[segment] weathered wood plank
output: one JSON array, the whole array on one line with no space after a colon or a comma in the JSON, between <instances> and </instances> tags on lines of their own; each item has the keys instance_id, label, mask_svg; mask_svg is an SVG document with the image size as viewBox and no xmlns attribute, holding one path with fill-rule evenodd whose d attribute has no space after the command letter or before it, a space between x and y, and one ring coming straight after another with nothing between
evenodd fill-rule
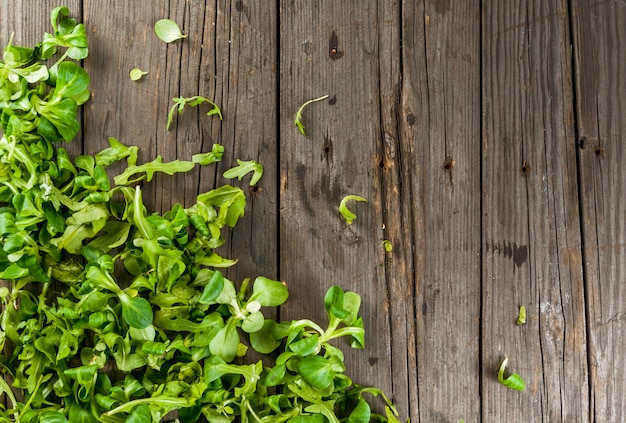
<instances>
[{"instance_id":1,"label":"weathered wood plank","mask_svg":"<svg viewBox=\"0 0 626 423\"><path fill-rule=\"evenodd\" d=\"M344 289L358 292L362 298L362 312L366 334L366 350L346 352L347 373L356 383L377 385L387 392L391 392L390 351L392 347L389 323L390 292L385 283L385 252L383 246L383 200L378 182L382 131L380 117L382 112L379 94L381 78L389 77L380 73L381 48L378 43L380 27L377 1L353 1L337 2L323 0L314 2L300 1L280 1L280 71L281 91L280 114L280 242L281 255L280 276L291 288L291 301L281 309L281 316L287 319L308 317L325 322L323 298L330 285L341 285ZM351 203L350 207L358 216L352 225L347 225L338 212L339 203L348 193L367 197L368 203ZM304 112L304 123L309 137L302 136L292 122L297 110L305 101L327 94L331 99L312 104Z\"/></svg>"},{"instance_id":2,"label":"weathered wood plank","mask_svg":"<svg viewBox=\"0 0 626 423\"><path fill-rule=\"evenodd\" d=\"M402 6L400 1L384 1L378 3L378 34L380 78L379 85L381 132L378 143L379 177L374 181L380 185L385 239L390 240L392 250L385 255L385 275L389 301L389 324L391 348L390 354L392 393L400 415L404 418L410 417L414 421L418 421L418 388L416 362L415 295L412 245L413 241L409 187L411 182L410 161L413 157L408 153L411 144L401 129L398 119L402 116L401 106L403 61L400 40L402 27L400 23Z\"/></svg>"},{"instance_id":3,"label":"weathered wood plank","mask_svg":"<svg viewBox=\"0 0 626 423\"><path fill-rule=\"evenodd\" d=\"M412 410L412 421L439 422L478 421L480 417L480 308L481 302L480 231L480 6L478 2L427 1L423 4L407 2L403 5L403 74L402 106L399 117L403 133L403 170L410 178L406 194L411 208L405 211L404 221L411 219L413 235L415 287L410 292L415 295L417 322L417 360L413 363L417 367L419 415Z\"/></svg>"},{"instance_id":4,"label":"weathered wood plank","mask_svg":"<svg viewBox=\"0 0 626 423\"><path fill-rule=\"evenodd\" d=\"M586 421L589 412L581 236L579 222L568 16L565 2L524 1L519 2L489 1L483 3L483 191L483 390L483 421ZM526 392L511 391L498 384L495 374L505 354L510 358L510 370L519 373L526 381ZM528 312L528 324L515 326L519 305L524 305Z\"/></svg>"},{"instance_id":5,"label":"weathered wood plank","mask_svg":"<svg viewBox=\"0 0 626 423\"><path fill-rule=\"evenodd\" d=\"M589 358L591 414L591 421L625 421L624 400L626 393L626 381L621 375L626 364L626 331L625 327L626 309L624 280L626 273L626 218L620 203L626 188L626 175L623 170L626 153L624 149L624 138L626 134L626 66L626 48L624 44L626 25L626 5L622 2L573 1L572 15L574 42L576 105L579 140L580 184L588 309L590 354Z\"/></svg>"}]
</instances>

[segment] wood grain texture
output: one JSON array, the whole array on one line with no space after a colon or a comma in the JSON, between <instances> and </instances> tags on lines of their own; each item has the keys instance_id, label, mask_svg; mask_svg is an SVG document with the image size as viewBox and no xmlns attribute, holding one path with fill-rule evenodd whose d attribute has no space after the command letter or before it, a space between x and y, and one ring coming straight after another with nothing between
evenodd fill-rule
<instances>
[{"instance_id":1,"label":"wood grain texture","mask_svg":"<svg viewBox=\"0 0 626 423\"><path fill-rule=\"evenodd\" d=\"M392 250L385 255L385 282L387 286L389 302L389 324L391 348L390 355L392 394L397 401L398 412L405 418L410 416L415 422L418 417L417 375L416 368L415 291L412 247L413 243L410 196L411 178L409 145L398 121L402 113L401 108L403 61L400 39L402 35L402 1L384 1L378 3L378 34L380 78L379 82L380 112L380 124L381 132L378 137L378 177L373 181L380 186L382 200L383 237L391 243Z\"/></svg>"},{"instance_id":2,"label":"wood grain texture","mask_svg":"<svg viewBox=\"0 0 626 423\"><path fill-rule=\"evenodd\" d=\"M389 321L389 293L385 281L385 260L383 222L383 199L377 179L379 171L379 150L381 133L379 91L381 50L379 46L378 7L376 2L350 1L340 2L322 1L280 1L280 79L281 83L280 120L280 274L291 290L291 299L281 310L281 317L289 319L307 316L318 321L326 322L323 300L326 290L332 285L339 285L345 290L356 291L362 296L362 312L366 334L366 350L346 351L347 373L359 384L375 384L387 392L391 392L390 352L392 348ZM352 225L347 225L337 210L343 196L356 193L369 201L349 204L358 217ZM305 101L328 94L328 100L312 104L304 112L304 122L308 137L302 136L293 123L296 111Z\"/></svg>"},{"instance_id":3,"label":"wood grain texture","mask_svg":"<svg viewBox=\"0 0 626 423\"><path fill-rule=\"evenodd\" d=\"M621 201L626 185L626 176L623 169L626 153L623 148L626 131L626 66L626 48L623 43L626 29L626 5L622 2L603 2L573 1L572 15L574 42L576 105L577 114L582 214L582 230L584 242L590 347L589 357L591 421L625 421L624 399L626 395L626 383L621 374L626 363L626 331L625 326L626 308L624 283L626 259L626 223Z\"/></svg>"},{"instance_id":4,"label":"wood grain texture","mask_svg":"<svg viewBox=\"0 0 626 423\"><path fill-rule=\"evenodd\" d=\"M423 3L405 2L403 9L403 74L402 107L399 120L403 135L404 172L410 175L405 195L409 198L410 212L412 231L417 349L417 356L414 365L417 369L419 414L411 421L438 422L477 421L480 417L480 381L479 377L480 349L481 276L480 261L480 49L479 2L428 1Z\"/></svg>"},{"instance_id":5,"label":"wood grain texture","mask_svg":"<svg viewBox=\"0 0 626 423\"><path fill-rule=\"evenodd\" d=\"M483 172L483 420L491 421L586 421L589 409L582 255L579 218L570 52L567 8L564 2L516 2L491 1L483 3ZM510 370L520 374L526 381L526 391L522 393L508 390L497 383L495 376L499 363L506 354L510 359ZM520 304L528 310L528 324L517 327L515 323Z\"/></svg>"}]
</instances>

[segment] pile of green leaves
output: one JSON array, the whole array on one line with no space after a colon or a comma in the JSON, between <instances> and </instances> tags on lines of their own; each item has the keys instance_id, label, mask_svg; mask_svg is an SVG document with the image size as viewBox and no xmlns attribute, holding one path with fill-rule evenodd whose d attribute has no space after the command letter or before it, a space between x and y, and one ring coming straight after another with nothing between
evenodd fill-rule
<instances>
[{"instance_id":1,"label":"pile of green leaves","mask_svg":"<svg viewBox=\"0 0 626 423\"><path fill-rule=\"evenodd\" d=\"M155 172L176 173L221 160L222 146L184 161L137 163L137 148L109 138L109 147L92 156L84 155L73 158L56 141L70 141L81 129L76 117L77 108L89 98L89 77L76 61L88 56L86 29L70 17L67 8L55 8L52 13L53 32L32 48L8 45L0 62L0 279L7 281L0 291L2 310L0 317L0 390L7 403L0 406L0 422L47 423L78 422L158 422L174 410L182 422L285 422L300 423L398 421L394 407L379 389L356 386L344 372L344 354L330 341L347 336L353 348L363 348L364 332L359 312L360 296L333 286L324 299L328 320L326 328L309 320L278 322L264 316L265 309L282 305L289 297L285 284L261 276L236 286L219 271L235 263L214 251L225 242L221 230L234 227L244 213L246 198L242 190L228 184L197 196L196 204L188 208L178 205L163 214L147 212L139 182L150 181ZM368 401L380 395L386 405L384 415L374 414ZM249 363L248 348L258 351L265 359ZM123 171L112 178L110 174L113 162Z\"/></svg>"}]
</instances>

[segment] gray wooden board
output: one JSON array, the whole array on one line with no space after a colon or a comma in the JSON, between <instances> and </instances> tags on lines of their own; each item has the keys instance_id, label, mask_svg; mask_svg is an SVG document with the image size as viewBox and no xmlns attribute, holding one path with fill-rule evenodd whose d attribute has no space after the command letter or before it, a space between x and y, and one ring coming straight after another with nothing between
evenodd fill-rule
<instances>
[{"instance_id":1,"label":"gray wooden board","mask_svg":"<svg viewBox=\"0 0 626 423\"><path fill-rule=\"evenodd\" d=\"M482 169L483 203L482 207L483 265L482 341L483 367L483 420L488 421L586 421L589 410L582 256L579 217L570 51L567 10L564 3L523 1L519 2L489 1L483 3L483 126ZM509 358L510 371L518 373L526 380L526 392L507 391L496 381L495 372L506 354ZM520 305L527 308L527 324L519 326L515 324Z\"/></svg>"},{"instance_id":2,"label":"gray wooden board","mask_svg":"<svg viewBox=\"0 0 626 423\"><path fill-rule=\"evenodd\" d=\"M419 410L411 411L415 421L457 422L461 420L476 421L480 419L480 279L480 94L480 10L478 1L458 3L433 1L422 4L403 4L403 84L400 113L402 164L408 185L402 187L409 206L404 221L411 221L412 233L414 285L410 290L415 296L417 357L410 357L416 369Z\"/></svg>"},{"instance_id":3,"label":"gray wooden board","mask_svg":"<svg viewBox=\"0 0 626 423\"><path fill-rule=\"evenodd\" d=\"M622 199L626 184L624 138L626 131L625 108L626 82L626 48L623 41L626 35L626 5L622 2L603 2L573 1L572 15L574 47L576 108L577 112L582 226L588 307L587 311L589 332L590 416L591 421L625 421L624 400L626 393L626 379L621 376L625 365L626 337L625 325L626 307L624 282L626 258L626 225Z\"/></svg>"}]
</instances>

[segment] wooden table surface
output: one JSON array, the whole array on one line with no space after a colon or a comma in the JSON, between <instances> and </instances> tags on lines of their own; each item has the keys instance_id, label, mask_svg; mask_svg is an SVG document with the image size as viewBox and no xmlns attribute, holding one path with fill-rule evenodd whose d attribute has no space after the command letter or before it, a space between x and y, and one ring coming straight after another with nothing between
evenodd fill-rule
<instances>
[{"instance_id":1,"label":"wooden table surface","mask_svg":"<svg viewBox=\"0 0 626 423\"><path fill-rule=\"evenodd\" d=\"M82 109L82 134L69 147L71 154L94 153L107 146L108 136L141 147L140 159L187 159L219 142L227 149L221 164L180 176L158 176L143 196L155 210L167 210L175 203L192 204L196 195L224 182L221 173L238 159L259 161L266 168L260 184L252 190L245 181L235 183L249 191L246 214L220 253L240 260L228 275L234 280L261 275L286 281L292 294L279 317L324 319L323 295L332 284L361 294L367 348L347 353L348 373L357 383L378 385L393 397L402 416L414 422L625 422L626 358L625 214L620 201L626 193L626 147L626 1L530 0L405 1L389 0L206 1L70 0L63 2L87 28L91 54L83 63L91 77L92 97ZM14 31L16 44L32 43L50 28L49 11L59 3L48 0L3 0L0 4L0 39L3 46ZM224 115L223 121L195 109L186 110L168 131L165 127L172 97L200 95L216 100ZM177 21L188 39L167 45L154 36L154 22L165 17ZM510 368L526 380L525 392L511 391L497 382L496 372L505 354ZM350 204L358 217L348 226L337 212L338 203L347 194L363 195L369 202ZM324 94L330 98L306 107L304 121L308 137L301 136L293 122L299 105ZM150 72L139 82L131 81L127 74L134 66ZM515 325L520 305L527 307L527 325ZM386 253L382 240L390 240L394 250Z\"/></svg>"}]
</instances>

